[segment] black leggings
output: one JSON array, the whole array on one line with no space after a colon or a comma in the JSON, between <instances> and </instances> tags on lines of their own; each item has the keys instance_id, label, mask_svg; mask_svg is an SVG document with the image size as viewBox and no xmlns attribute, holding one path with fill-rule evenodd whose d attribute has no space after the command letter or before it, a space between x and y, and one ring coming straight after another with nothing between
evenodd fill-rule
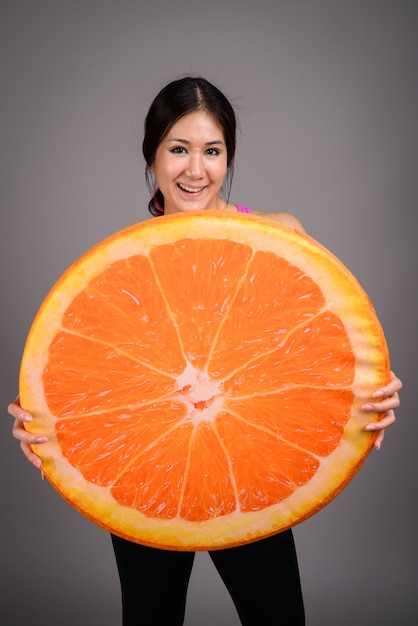
<instances>
[{"instance_id":1,"label":"black leggings","mask_svg":"<svg viewBox=\"0 0 418 626\"><path fill-rule=\"evenodd\" d=\"M244 546L208 552L231 596L243 626L301 626L305 624L303 602L297 561L292 532L290 530ZM123 614L123 626L153 626L161 624L167 626L181 626L184 620L187 590L194 559L194 552L169 551L142 546L111 535L121 582Z\"/></svg>"}]
</instances>

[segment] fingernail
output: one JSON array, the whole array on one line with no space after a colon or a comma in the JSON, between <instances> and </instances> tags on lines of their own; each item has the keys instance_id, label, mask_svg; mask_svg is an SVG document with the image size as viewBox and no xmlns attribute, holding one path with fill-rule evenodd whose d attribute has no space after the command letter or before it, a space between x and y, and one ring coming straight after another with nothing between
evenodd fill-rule
<instances>
[{"instance_id":1,"label":"fingernail","mask_svg":"<svg viewBox=\"0 0 418 626\"><path fill-rule=\"evenodd\" d=\"M383 390L379 390L374 393L373 393L372 397L377 398L383 397L385 396L385 392Z\"/></svg>"},{"instance_id":2,"label":"fingernail","mask_svg":"<svg viewBox=\"0 0 418 626\"><path fill-rule=\"evenodd\" d=\"M368 424L365 428L365 430L371 431L375 431L377 428L375 424Z\"/></svg>"},{"instance_id":3,"label":"fingernail","mask_svg":"<svg viewBox=\"0 0 418 626\"><path fill-rule=\"evenodd\" d=\"M373 409L373 405L371 403L366 403L368 404L364 404L362 407L363 410L371 410Z\"/></svg>"},{"instance_id":4,"label":"fingernail","mask_svg":"<svg viewBox=\"0 0 418 626\"><path fill-rule=\"evenodd\" d=\"M36 438L36 443L46 443L48 441L46 437L44 436L39 436L37 437Z\"/></svg>"}]
</instances>

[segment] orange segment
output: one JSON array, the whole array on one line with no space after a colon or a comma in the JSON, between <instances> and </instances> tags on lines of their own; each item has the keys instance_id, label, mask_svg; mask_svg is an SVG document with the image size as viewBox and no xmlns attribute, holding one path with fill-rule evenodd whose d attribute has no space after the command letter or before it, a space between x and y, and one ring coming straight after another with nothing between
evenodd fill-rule
<instances>
[{"instance_id":1,"label":"orange segment","mask_svg":"<svg viewBox=\"0 0 418 626\"><path fill-rule=\"evenodd\" d=\"M117 478L111 490L114 498L122 505L133 508L155 519L161 518L170 520L178 515L179 501L179 496L185 476L188 454L193 428L192 424L184 424L175 430L175 436L165 435L152 445L145 449L144 453L133 457L131 461ZM167 441L168 445L164 445Z\"/></svg>"},{"instance_id":2,"label":"orange segment","mask_svg":"<svg viewBox=\"0 0 418 626\"><path fill-rule=\"evenodd\" d=\"M79 470L87 481L102 486L112 486L117 478L127 470L135 459L161 440L171 426L181 422L185 415L185 405L161 402L157 407L137 406L128 406L61 420L57 421L56 430L57 438L64 457ZM159 415L168 413L167 419L162 421ZM92 455L91 450L97 448L101 453ZM139 428L142 436L138 437Z\"/></svg>"},{"instance_id":3,"label":"orange segment","mask_svg":"<svg viewBox=\"0 0 418 626\"><path fill-rule=\"evenodd\" d=\"M324 298L317 285L305 274L286 260L272 253L258 252L251 260L247 268L241 265L241 274L246 269L231 309L221 322L216 343L212 352L212 358L209 366L212 375L222 374L225 370L224 355L228 354L236 361L250 359L279 346L289 332L322 310L324 306Z\"/></svg>"},{"instance_id":4,"label":"orange segment","mask_svg":"<svg viewBox=\"0 0 418 626\"><path fill-rule=\"evenodd\" d=\"M368 297L348 270L331 254L308 237L254 216L207 211L157 218L115 234L89 251L64 274L45 300L31 328L24 351L20 377L21 402L35 417L28 429L48 435L49 443L32 447L42 459L43 472L65 499L91 520L116 534L144 544L173 549L213 549L245 543L288 528L316 512L340 492L365 460L375 436L363 429L371 417L359 408L389 377L389 361L383 333Z\"/></svg>"},{"instance_id":5,"label":"orange segment","mask_svg":"<svg viewBox=\"0 0 418 626\"><path fill-rule=\"evenodd\" d=\"M272 433L231 417L227 420L223 420L219 427L220 435L225 444L232 466L232 470L235 477L238 500L241 512L257 511L276 504L289 496L296 488L309 480L314 474L319 464L316 459L296 446L292 446L283 441ZM278 457L282 462L277 463Z\"/></svg>"},{"instance_id":6,"label":"orange segment","mask_svg":"<svg viewBox=\"0 0 418 626\"><path fill-rule=\"evenodd\" d=\"M309 451L312 455L327 456L337 447L343 434L345 424L349 418L353 397L351 390L327 390L321 387L315 388L303 387L303 402L301 402L301 390L298 386L293 388L285 388L278 392L261 396L252 396L250 404L246 396L228 401L227 406L228 410L242 419L261 429L265 429L290 444Z\"/></svg>"},{"instance_id":7,"label":"orange segment","mask_svg":"<svg viewBox=\"0 0 418 626\"><path fill-rule=\"evenodd\" d=\"M148 259L141 254L114 263L90 282L88 286L76 296L66 311L62 323L64 329L102 343L127 354L152 368L163 358L165 372L177 375L183 371L185 364L178 342L173 342L174 328L166 308L162 294L156 287L154 274ZM139 345L132 341L135 336L141 337L141 341Z\"/></svg>"},{"instance_id":8,"label":"orange segment","mask_svg":"<svg viewBox=\"0 0 418 626\"><path fill-rule=\"evenodd\" d=\"M346 332L339 319L329 311L314 318L300 327L296 327L275 350L270 351L239 365L231 374L225 385L226 389L239 393L239 389L245 389L246 393L258 394L260 390L268 392L289 385L298 385L303 387L314 385L324 387L351 387L354 379L354 356Z\"/></svg>"},{"instance_id":9,"label":"orange segment","mask_svg":"<svg viewBox=\"0 0 418 626\"><path fill-rule=\"evenodd\" d=\"M110 345L86 338L60 331L51 344L49 356L43 375L43 382L46 398L51 411L59 418L68 415L88 413L121 406L157 398L172 392L175 386L175 378L154 370Z\"/></svg>"},{"instance_id":10,"label":"orange segment","mask_svg":"<svg viewBox=\"0 0 418 626\"><path fill-rule=\"evenodd\" d=\"M180 516L188 520L201 521L227 515L237 510L237 503L234 484L229 459L226 454L223 446L211 422L200 422L195 430L191 446L186 480L182 495L181 508L179 512ZM195 481L198 475L200 480Z\"/></svg>"},{"instance_id":11,"label":"orange segment","mask_svg":"<svg viewBox=\"0 0 418 626\"><path fill-rule=\"evenodd\" d=\"M252 252L250 247L229 241L211 240L205 242L204 249L193 240L185 240L161 246L151 251L150 256L153 263L159 286L165 297L168 308L171 312L179 332L185 356L194 367L204 369L220 323L228 313L242 274L242 269L246 264Z\"/></svg>"}]
</instances>

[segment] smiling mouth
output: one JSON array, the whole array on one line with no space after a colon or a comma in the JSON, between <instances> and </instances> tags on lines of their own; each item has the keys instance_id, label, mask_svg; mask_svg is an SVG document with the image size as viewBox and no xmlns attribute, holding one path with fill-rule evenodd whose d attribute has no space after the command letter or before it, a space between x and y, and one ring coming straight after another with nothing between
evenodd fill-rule
<instances>
[{"instance_id":1,"label":"smiling mouth","mask_svg":"<svg viewBox=\"0 0 418 626\"><path fill-rule=\"evenodd\" d=\"M188 192L186 193L196 194L202 191L205 187L195 188L190 187L186 185L179 183L177 183L178 187L183 191Z\"/></svg>"}]
</instances>

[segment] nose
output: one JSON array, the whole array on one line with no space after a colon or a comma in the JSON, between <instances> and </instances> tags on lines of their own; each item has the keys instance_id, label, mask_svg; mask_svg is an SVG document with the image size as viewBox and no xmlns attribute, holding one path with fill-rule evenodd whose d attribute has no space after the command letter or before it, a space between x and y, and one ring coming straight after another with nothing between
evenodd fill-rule
<instances>
[{"instance_id":1,"label":"nose","mask_svg":"<svg viewBox=\"0 0 418 626\"><path fill-rule=\"evenodd\" d=\"M199 153L190 153L186 169L186 174L192 178L199 178L203 177L204 169L203 156Z\"/></svg>"}]
</instances>

